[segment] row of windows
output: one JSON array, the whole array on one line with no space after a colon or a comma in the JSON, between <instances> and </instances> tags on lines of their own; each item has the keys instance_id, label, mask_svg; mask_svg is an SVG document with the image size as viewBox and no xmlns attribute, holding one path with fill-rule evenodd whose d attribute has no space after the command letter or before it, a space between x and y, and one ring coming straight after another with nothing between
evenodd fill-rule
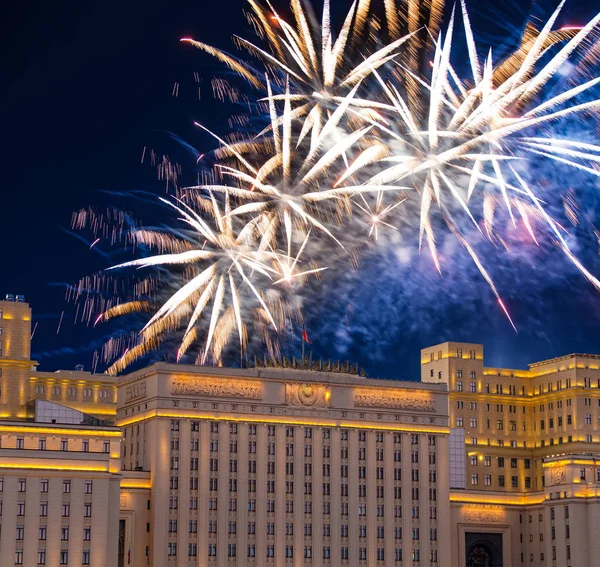
<instances>
[{"instance_id":1,"label":"row of windows","mask_svg":"<svg viewBox=\"0 0 600 567\"><path fill-rule=\"evenodd\" d=\"M498 475L497 484L498 487L506 487L506 482L505 475ZM479 474L474 472L471 476L471 485L475 486L479 485ZM484 474L484 486L492 486L492 474ZM519 481L518 476L511 476L511 488L519 488ZM524 487L528 489L531 488L531 477L524 477Z\"/></svg>"},{"instance_id":2,"label":"row of windows","mask_svg":"<svg viewBox=\"0 0 600 567\"><path fill-rule=\"evenodd\" d=\"M19 478L17 482L17 492L26 492L27 486L27 478ZM49 483L49 479L40 479L39 492L44 493L48 493ZM92 494L93 486L93 480L86 480L84 483L84 494ZM63 493L71 493L71 479L63 479ZM4 488L4 478L0 476L0 492L3 492Z\"/></svg>"},{"instance_id":3,"label":"row of windows","mask_svg":"<svg viewBox=\"0 0 600 567\"><path fill-rule=\"evenodd\" d=\"M218 491L218 478L211 478L209 481L209 490L214 492ZM358 487L358 496L362 498L367 498L367 485L361 484ZM170 477L170 490L176 490L179 488L179 477ZM307 481L304 485L304 495L313 495L313 484ZM326 496L331 495L331 483L322 483L322 494ZM347 497L349 494L349 484L340 484L340 492L342 497ZM294 494L294 481L287 481L285 487L286 494ZM379 485L375 487L377 498L385 498L384 486ZM237 492L237 479L229 479L229 492ZM248 493L257 493L255 480L248 480ZM198 490L198 481L197 477L190 478L190 490ZM274 481L267 481L267 494L275 493L275 485ZM394 499L402 499L402 487L394 487ZM437 500L437 489L431 487L429 490L430 500ZM412 491L412 500L419 500L419 488L413 486Z\"/></svg>"},{"instance_id":4,"label":"row of windows","mask_svg":"<svg viewBox=\"0 0 600 567\"><path fill-rule=\"evenodd\" d=\"M167 552L169 556L177 556L178 547L176 542L168 543ZM237 544L227 544L227 557L237 557ZM208 557L217 557L217 543L208 543ZM358 547L358 559L361 561L367 561L367 547ZM348 547L344 546L340 548L340 559L345 560L349 559L350 551ZM197 544L188 544L188 557L197 557ZM285 558L294 558L294 545L285 545ZM248 544L246 557L256 557L256 548L255 544ZM385 549L379 546L376 550L377 561L385 561ZM331 550L330 546L323 546L322 551L322 559L331 559ZM304 558L308 559L313 557L313 550L312 546L304 546ZM266 553L266 557L274 557L275 545L266 545L265 549ZM397 547L394 551L394 561L402 561L402 549ZM412 559L416 562L420 561L420 550L417 548L412 550ZM430 562L437 562L437 550L430 550Z\"/></svg>"},{"instance_id":5,"label":"row of windows","mask_svg":"<svg viewBox=\"0 0 600 567\"><path fill-rule=\"evenodd\" d=\"M218 440L213 440L209 442L209 453L219 453L219 444ZM295 452L295 445L291 443L285 445L285 452L287 457L293 457ZM367 461L367 450L363 447L359 447L357 451L359 461ZM276 453L276 443L267 443L267 454L274 457ZM326 445L322 447L322 454L323 458L331 458L331 445ZM384 461L384 450L378 447L375 451L375 461ZM230 441L229 446L229 453L234 454L238 453L238 441ZM170 446L172 451L179 451L180 445L178 438L172 438ZM257 453L257 447L256 442L250 441L248 447L248 453L253 455ZM304 445L304 457L313 457L312 445ZM340 455L343 460L349 458L349 450L347 446L340 449ZM411 451L411 462L415 463L419 463L419 450ZM401 450L394 450L393 455L394 462L402 462ZM197 440L191 440L190 445L192 451L199 451L199 445ZM216 470L218 459L212 457L210 460L211 471ZM435 452L429 452L431 462L435 463ZM130 445L130 454L133 454L133 442ZM123 456L126 456L126 446L124 445L123 452ZM136 451L139 452L139 444L136 444ZM179 461L179 457L172 457L172 459ZM191 457L197 462L199 458ZM197 467L192 469L197 471Z\"/></svg>"},{"instance_id":6,"label":"row of windows","mask_svg":"<svg viewBox=\"0 0 600 567\"><path fill-rule=\"evenodd\" d=\"M24 450L25 448L25 437L17 437L15 443L14 448ZM69 439L60 439L60 451L69 451L74 449L69 449ZM90 452L90 442L87 438L81 441L81 452ZM47 450L47 442L46 438L39 438L38 443L37 450ZM110 453L110 441L104 441L102 445L102 453ZM5 445L2 448L12 448ZM72 441L71 445L73 445Z\"/></svg>"},{"instance_id":7,"label":"row of windows","mask_svg":"<svg viewBox=\"0 0 600 567\"><path fill-rule=\"evenodd\" d=\"M565 442L565 438L561 436L558 439L550 438L548 445L553 446L557 444L572 443L573 441L573 436L569 434ZM593 443L593 436L589 434L580 439L575 439L576 442L581 440L587 443ZM469 445L478 445L479 443L478 438L473 437L468 440ZM508 446L512 448L516 448L519 446L519 442L515 440L511 440ZM495 442L498 447L505 447L504 440L500 439ZM545 447L547 441L543 438L539 443L539 447ZM492 442L491 439L487 439L487 446L492 446ZM523 440L522 445L523 448L527 448L527 442ZM538 447L536 443L533 444Z\"/></svg>"},{"instance_id":8,"label":"row of windows","mask_svg":"<svg viewBox=\"0 0 600 567\"><path fill-rule=\"evenodd\" d=\"M108 401L108 398L113 398L112 393L101 388L98 392L98 398ZM93 397L93 388L84 388L81 390L83 398L89 398ZM40 395L44 395L46 392L46 386L37 384L35 387L35 394ZM62 392L61 386L52 386L50 391L52 396L60 396ZM74 387L67 387L67 397L77 397L77 389Z\"/></svg>"},{"instance_id":9,"label":"row of windows","mask_svg":"<svg viewBox=\"0 0 600 567\"><path fill-rule=\"evenodd\" d=\"M71 531L70 526L61 526L61 541L69 541ZM47 525L42 525L44 526L39 526L38 535L38 539L41 541L47 541ZM16 540L20 541L24 539L24 529L25 529L23 525L16 525ZM91 527L86 525L83 529L83 541L91 541Z\"/></svg>"},{"instance_id":10,"label":"row of windows","mask_svg":"<svg viewBox=\"0 0 600 567\"><path fill-rule=\"evenodd\" d=\"M169 496L169 510L175 510L179 509L179 496ZM210 497L208 500L208 511L218 511L218 497ZM237 499L233 498L229 498L228 503L228 511L233 512L237 512ZM275 513L275 500L266 500L266 513ZM285 500L285 513L294 513L294 500ZM340 514L343 516L349 516L349 504L343 501L340 505ZM312 505L312 501L305 501L299 504L304 504L304 514L313 514ZM189 500L189 510L198 510L198 497L191 497ZM331 502L322 502L322 514L327 515L331 514ZM385 517L385 508L384 504L377 504L376 509L376 517ZM359 503L357 508L359 516L367 516L367 509L366 504ZM256 512L256 499L250 499L247 504L247 508L249 512ZM395 518L402 518L402 505L393 506ZM412 518L420 518L420 506L412 506ZM435 520L436 514L436 507L430 507L430 518ZM430 500L435 500L437 495L430 490Z\"/></svg>"},{"instance_id":11,"label":"row of windows","mask_svg":"<svg viewBox=\"0 0 600 567\"><path fill-rule=\"evenodd\" d=\"M40 502L39 507L39 517L48 517L48 502ZM17 504L17 516L20 517L25 516L25 502L20 500ZM70 517L70 512L71 508L70 503L62 503L62 517L65 518ZM84 505L84 517L88 518L92 516L92 504L87 501ZM0 516L2 516L3 506L3 501L0 500Z\"/></svg>"},{"instance_id":12,"label":"row of windows","mask_svg":"<svg viewBox=\"0 0 600 567\"><path fill-rule=\"evenodd\" d=\"M492 465L492 457L486 456L480 459L477 455L471 455L470 458L470 466L478 466L479 461L483 459L484 466L489 467ZM505 466L505 462L508 461L511 468L518 468L518 458L513 458L497 457L497 466L502 468ZM523 465L525 469L531 469L531 459L523 459Z\"/></svg>"},{"instance_id":13,"label":"row of windows","mask_svg":"<svg viewBox=\"0 0 600 567\"><path fill-rule=\"evenodd\" d=\"M573 388L573 383L571 377L564 380L559 380L556 382L548 382L546 386L542 385L533 388L533 395L540 395ZM490 385L490 383L485 383L485 393L490 394L505 395L505 385L501 384ZM456 391L460 392L464 392L464 382L460 380L463 376L462 370L456 370ZM584 376L583 383L583 388L589 389L592 388L592 379ZM507 395L517 396L517 386L509 384ZM475 393L478 391L477 386L477 382L471 381L469 384L469 393ZM526 396L527 394L525 386L520 386L520 396ZM476 372L470 371L470 378L472 380L476 380ZM597 388L600 388L600 378L594 381ZM430 377L434 377L434 370L430 370ZM438 378L442 379L442 372L438 372ZM582 385L575 383L575 387Z\"/></svg>"},{"instance_id":14,"label":"row of windows","mask_svg":"<svg viewBox=\"0 0 600 567\"><path fill-rule=\"evenodd\" d=\"M68 550L60 550L59 561L59 565L69 565L69 554ZM81 557L81 565L90 565L90 550L83 550ZM46 565L46 550L38 550L38 558L37 565ZM15 565L23 565L23 550L17 550L15 553Z\"/></svg>"},{"instance_id":15,"label":"row of windows","mask_svg":"<svg viewBox=\"0 0 600 567\"><path fill-rule=\"evenodd\" d=\"M210 520L208 524L208 534L218 534L218 522L215 520ZM229 521L227 525L227 533L231 535L237 534L237 521ZM169 533L178 533L178 520L173 519L169 521ZM285 535L290 536L294 535L294 523L288 521L285 525ZM275 535L275 522L266 522L266 535ZM256 522L250 520L247 525L248 535L256 535ZM308 537L313 535L313 527L311 523L304 523L304 536ZM331 524L322 524L322 535L325 537L331 537ZM367 537L367 530L366 525L358 525L358 536L363 539ZM393 529L394 540L402 539L402 527L396 526ZM340 537L349 537L349 526L345 524L340 526ZM376 534L378 539L385 539L385 530L384 526L377 526ZM189 533L197 533L197 520L189 520ZM437 528L431 528L429 536L431 541L437 541ZM413 528L412 533L412 539L416 540L420 539L420 532L419 528ZM436 509L432 507L430 515L436 518Z\"/></svg>"},{"instance_id":16,"label":"row of windows","mask_svg":"<svg viewBox=\"0 0 600 567\"><path fill-rule=\"evenodd\" d=\"M519 406L510 404L507 406L510 413L517 413L518 407ZM477 410L478 406L478 402L470 401L468 406L470 410ZM460 410L464 408L464 401L458 400L456 404L456 409ZM496 412L504 412L504 404L496 404ZM485 403L485 411L488 412L492 411L493 407L493 404ZM526 411L525 406L521 406L521 411L524 415Z\"/></svg>"},{"instance_id":17,"label":"row of windows","mask_svg":"<svg viewBox=\"0 0 600 567\"><path fill-rule=\"evenodd\" d=\"M285 432L287 438L294 438L298 429L293 427L286 427ZM180 420L171 420L170 425L171 431L180 432ZM214 434L219 433L219 426L224 425L217 422L210 422L210 432ZM238 423L228 423L230 435L238 435ZM313 428L302 428L305 439L313 439ZM267 425L267 435L272 438L277 434L275 425ZM323 440L331 439L331 428L325 428L321 431ZM191 432L199 432L200 421L190 421ZM358 431L358 442L367 442L367 431ZM375 441L382 444L384 440L384 432L375 431ZM340 437L343 442L349 440L349 434L348 430L340 430ZM410 435L412 445L418 445L420 436L417 433ZM400 444L403 436L399 433L393 433L393 443ZM257 425L248 425L248 431L249 435L257 435ZM435 436L428 436L428 445L435 446ZM139 424L137 431L139 435Z\"/></svg>"}]
</instances>

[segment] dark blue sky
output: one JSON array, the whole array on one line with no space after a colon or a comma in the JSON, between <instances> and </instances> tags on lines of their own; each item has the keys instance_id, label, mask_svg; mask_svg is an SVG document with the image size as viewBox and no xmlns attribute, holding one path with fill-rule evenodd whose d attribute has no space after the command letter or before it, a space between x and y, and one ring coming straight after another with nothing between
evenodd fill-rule
<instances>
[{"instance_id":1,"label":"dark blue sky","mask_svg":"<svg viewBox=\"0 0 600 567\"><path fill-rule=\"evenodd\" d=\"M230 35L248 30L241 9L243 0L176 0L169 2L130 0L126 2L66 0L58 3L12 2L3 20L2 44L0 124L2 129L0 224L0 293L24 293L32 306L38 327L34 340L34 352L44 369L71 367L80 362L91 364L90 342L97 336L80 325L73 327L73 307L64 301L64 285L107 265L101 256L88 252L86 245L67 233L72 211L88 205L110 205L112 196L105 191L147 190L160 195L162 188L150 170L139 163L143 146L185 157L185 152L168 139L167 130L201 149L213 145L191 125L198 118L216 128L225 117L223 106L212 101L209 84L215 68L208 58L179 43L179 37L192 36L228 48ZM372 375L417 379L419 348L443 339L469 340L486 343L487 363L520 367L531 361L575 351L598 352L600 298L576 277L561 287L544 291L544 308L529 314L526 300L513 306L526 331L517 336L497 312L466 333L463 318L469 314L456 311L440 314L434 327L420 327L387 345L383 359L370 359L371 345L358 345L350 354ZM514 1L493 3L481 0L468 3L485 23L483 29L492 36L511 24L493 25L488 20L507 21L497 15L526 13L529 3ZM580 24L600 7L600 1L568 4L563 23ZM192 74L197 71L203 79L203 100L198 102ZM320 354L327 356L333 337L316 337ZM173 83L180 82L180 97L172 97ZM65 321L57 335L58 319L65 310ZM535 330L525 322L529 316L536 318ZM440 298L446 292L440 283Z\"/></svg>"}]
</instances>

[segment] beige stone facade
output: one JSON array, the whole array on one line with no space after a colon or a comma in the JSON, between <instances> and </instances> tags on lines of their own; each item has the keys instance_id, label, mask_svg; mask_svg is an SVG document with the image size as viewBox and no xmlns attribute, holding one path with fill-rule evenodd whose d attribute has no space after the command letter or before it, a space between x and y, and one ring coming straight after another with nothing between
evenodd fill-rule
<instances>
[{"instance_id":1,"label":"beige stone facade","mask_svg":"<svg viewBox=\"0 0 600 567\"><path fill-rule=\"evenodd\" d=\"M117 422L123 431L122 463L127 475L139 469L149 472L149 488L128 489L121 510L138 526L148 520L150 531L130 543L135 566L147 564L146 549L151 565L246 566L353 566L442 565L450 542L447 464L448 458L448 425L446 386L365 379L344 374L318 373L281 369L235 370L159 364L119 378ZM128 533L141 533L133 527Z\"/></svg>"},{"instance_id":2,"label":"beige stone facade","mask_svg":"<svg viewBox=\"0 0 600 567\"><path fill-rule=\"evenodd\" d=\"M503 565L595 567L600 565L600 543L596 533L597 516L600 512L600 471L596 468L600 458L600 356L575 354L533 364L526 370L484 367L483 345L449 342L421 350L421 382L448 384L450 424L454 431L464 432L465 448L462 456L451 454L451 467L462 458L463 475L451 475L451 511L452 541L457 543L452 549L452 565L463 567L469 558L468 534L502 534ZM479 537L479 544L471 537L471 547L494 547L494 543Z\"/></svg>"},{"instance_id":3,"label":"beige stone facade","mask_svg":"<svg viewBox=\"0 0 600 567\"><path fill-rule=\"evenodd\" d=\"M90 414L90 418L106 418L114 423L116 386L114 380L81 372L42 373L36 371L36 363L30 360L31 310L26 303L0 300L0 565L35 567L44 565L49 567L89 565L93 567L118 567L118 556L121 434L117 427L99 424L98 419L95 426L59 422L62 416L68 416L73 421L82 411ZM44 407L43 418L48 422L37 424L35 400L49 400L61 405Z\"/></svg>"},{"instance_id":4,"label":"beige stone facade","mask_svg":"<svg viewBox=\"0 0 600 567\"><path fill-rule=\"evenodd\" d=\"M0 301L0 565L127 567L158 566L197 567L419 567L600 567L600 540L597 536L600 506L600 356L572 355L533 364L526 371L485 367L482 345L451 342L423 349L421 382L380 381L343 374L272 368L238 370L159 364L117 378L77 371L39 372L30 354L31 312L26 302Z\"/></svg>"}]
</instances>

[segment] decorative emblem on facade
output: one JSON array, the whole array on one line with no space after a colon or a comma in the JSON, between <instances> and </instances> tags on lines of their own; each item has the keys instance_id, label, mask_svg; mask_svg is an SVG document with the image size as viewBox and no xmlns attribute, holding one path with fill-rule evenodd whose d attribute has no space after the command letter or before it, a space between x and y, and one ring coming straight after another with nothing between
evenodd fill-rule
<instances>
[{"instance_id":1,"label":"decorative emblem on facade","mask_svg":"<svg viewBox=\"0 0 600 567\"><path fill-rule=\"evenodd\" d=\"M126 403L134 400L146 397L146 381L136 383L132 384L126 387L126 397L125 401Z\"/></svg>"},{"instance_id":2,"label":"decorative emblem on facade","mask_svg":"<svg viewBox=\"0 0 600 567\"><path fill-rule=\"evenodd\" d=\"M411 410L435 411L435 402L428 396L424 394L402 392L386 389L357 389L354 393L354 405L358 407L376 407Z\"/></svg>"},{"instance_id":3,"label":"decorative emblem on facade","mask_svg":"<svg viewBox=\"0 0 600 567\"><path fill-rule=\"evenodd\" d=\"M563 467L556 467L550 468L550 485L559 485L566 484L566 467L562 466Z\"/></svg>"},{"instance_id":4,"label":"decorative emblem on facade","mask_svg":"<svg viewBox=\"0 0 600 567\"><path fill-rule=\"evenodd\" d=\"M503 515L501 511L494 510L480 509L469 509L464 511L464 520L468 522L479 523L498 523L502 521Z\"/></svg>"},{"instance_id":5,"label":"decorative emblem on facade","mask_svg":"<svg viewBox=\"0 0 600 567\"><path fill-rule=\"evenodd\" d=\"M177 395L207 396L245 398L250 399L262 399L263 394L262 383L257 381L216 379L174 378L172 384L172 394Z\"/></svg>"},{"instance_id":6,"label":"decorative emblem on facade","mask_svg":"<svg viewBox=\"0 0 600 567\"><path fill-rule=\"evenodd\" d=\"M127 509L128 507L128 494L126 493L121 493L120 496L120 508L123 509Z\"/></svg>"},{"instance_id":7,"label":"decorative emblem on facade","mask_svg":"<svg viewBox=\"0 0 600 567\"><path fill-rule=\"evenodd\" d=\"M286 383L285 387L286 391L286 403L289 405L311 407L329 407L329 393L326 386L322 385L306 383Z\"/></svg>"}]
</instances>

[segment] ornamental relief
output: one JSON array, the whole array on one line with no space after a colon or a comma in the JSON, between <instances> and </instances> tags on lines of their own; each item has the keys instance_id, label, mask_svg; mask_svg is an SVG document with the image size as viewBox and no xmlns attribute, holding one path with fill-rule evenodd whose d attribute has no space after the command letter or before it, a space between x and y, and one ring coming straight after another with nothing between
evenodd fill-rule
<instances>
[{"instance_id":1,"label":"ornamental relief","mask_svg":"<svg viewBox=\"0 0 600 567\"><path fill-rule=\"evenodd\" d=\"M145 398L147 394L146 389L146 381L136 383L132 384L126 387L125 400L126 403L135 400L142 398Z\"/></svg>"},{"instance_id":2,"label":"ornamental relief","mask_svg":"<svg viewBox=\"0 0 600 567\"><path fill-rule=\"evenodd\" d=\"M503 518L503 514L499 511L488 510L482 509L484 510L466 510L464 513L464 520L468 522L479 523L497 523L501 522Z\"/></svg>"},{"instance_id":3,"label":"ornamental relief","mask_svg":"<svg viewBox=\"0 0 600 567\"><path fill-rule=\"evenodd\" d=\"M177 395L228 397L255 399L260 400L263 396L263 390L262 383L257 381L237 380L211 379L174 378L172 382L172 394Z\"/></svg>"},{"instance_id":4,"label":"ornamental relief","mask_svg":"<svg viewBox=\"0 0 600 567\"><path fill-rule=\"evenodd\" d=\"M285 387L286 401L288 405L308 407L316 407L320 408L329 406L330 396L326 386L322 385L306 383L286 383Z\"/></svg>"},{"instance_id":5,"label":"ornamental relief","mask_svg":"<svg viewBox=\"0 0 600 567\"><path fill-rule=\"evenodd\" d=\"M429 396L422 394L403 392L398 392L393 390L377 389L356 389L354 392L354 405L358 407L377 407L399 409L410 410L435 411L435 403Z\"/></svg>"},{"instance_id":6,"label":"ornamental relief","mask_svg":"<svg viewBox=\"0 0 600 567\"><path fill-rule=\"evenodd\" d=\"M550 485L559 485L566 484L566 467L555 467L550 469Z\"/></svg>"}]
</instances>

